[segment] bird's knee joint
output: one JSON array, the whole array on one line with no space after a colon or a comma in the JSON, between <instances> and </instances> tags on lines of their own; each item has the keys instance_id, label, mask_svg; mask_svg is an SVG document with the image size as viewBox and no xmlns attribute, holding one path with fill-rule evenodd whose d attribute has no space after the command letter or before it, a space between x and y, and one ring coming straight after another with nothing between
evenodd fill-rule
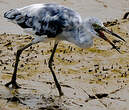
<instances>
[{"instance_id":1,"label":"bird's knee joint","mask_svg":"<svg viewBox=\"0 0 129 110\"><path fill-rule=\"evenodd\" d=\"M48 67L51 68L52 66L52 61L49 61L48 63Z\"/></svg>"},{"instance_id":2,"label":"bird's knee joint","mask_svg":"<svg viewBox=\"0 0 129 110\"><path fill-rule=\"evenodd\" d=\"M48 63L48 66L49 68L52 67L52 63Z\"/></svg>"},{"instance_id":3,"label":"bird's knee joint","mask_svg":"<svg viewBox=\"0 0 129 110\"><path fill-rule=\"evenodd\" d=\"M17 49L17 55L20 55L22 52L23 51L19 49L18 51Z\"/></svg>"}]
</instances>

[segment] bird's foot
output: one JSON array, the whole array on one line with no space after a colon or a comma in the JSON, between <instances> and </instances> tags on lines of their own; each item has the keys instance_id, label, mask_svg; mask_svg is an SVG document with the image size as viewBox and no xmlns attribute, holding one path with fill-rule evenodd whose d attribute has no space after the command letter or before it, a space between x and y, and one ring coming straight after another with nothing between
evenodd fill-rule
<instances>
[{"instance_id":1,"label":"bird's foot","mask_svg":"<svg viewBox=\"0 0 129 110\"><path fill-rule=\"evenodd\" d=\"M10 81L10 82L5 84L6 87L10 87L8 86L12 85L12 88L16 89L21 88L16 81Z\"/></svg>"}]
</instances>

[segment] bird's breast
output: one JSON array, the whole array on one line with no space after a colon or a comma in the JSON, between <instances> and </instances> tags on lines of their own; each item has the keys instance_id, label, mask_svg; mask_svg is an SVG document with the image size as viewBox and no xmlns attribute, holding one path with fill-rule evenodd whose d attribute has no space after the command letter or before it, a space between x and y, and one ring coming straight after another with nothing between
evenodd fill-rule
<instances>
[{"instance_id":1,"label":"bird's breast","mask_svg":"<svg viewBox=\"0 0 129 110\"><path fill-rule=\"evenodd\" d=\"M69 31L64 31L60 33L57 37L57 39L62 40L68 41L74 43L75 38L73 37L75 36L73 32Z\"/></svg>"}]
</instances>

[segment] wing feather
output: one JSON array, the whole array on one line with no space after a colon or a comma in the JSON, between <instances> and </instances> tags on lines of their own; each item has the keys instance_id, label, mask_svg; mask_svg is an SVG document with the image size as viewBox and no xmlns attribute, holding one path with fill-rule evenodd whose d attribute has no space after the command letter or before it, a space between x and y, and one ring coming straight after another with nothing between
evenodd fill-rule
<instances>
[{"instance_id":1,"label":"wing feather","mask_svg":"<svg viewBox=\"0 0 129 110\"><path fill-rule=\"evenodd\" d=\"M63 31L66 31L71 29L78 25L79 25L80 21L81 21L80 16L79 14L72 10L56 4L46 4L41 6L38 9L34 10L33 11L33 7L36 7L34 6L28 7L28 10L26 8L27 12L26 15L26 19L24 23L20 25L23 26L26 28L28 27L29 28L33 28L33 31L35 31L35 34L39 36L43 35L47 35L49 37L55 37ZM29 11L30 8L31 11Z\"/></svg>"}]
</instances>

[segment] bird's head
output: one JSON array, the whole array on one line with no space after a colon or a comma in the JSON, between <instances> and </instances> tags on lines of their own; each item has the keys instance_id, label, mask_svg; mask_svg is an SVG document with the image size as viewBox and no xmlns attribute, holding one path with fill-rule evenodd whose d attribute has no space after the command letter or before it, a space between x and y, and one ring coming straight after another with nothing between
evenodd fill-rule
<instances>
[{"instance_id":1,"label":"bird's head","mask_svg":"<svg viewBox=\"0 0 129 110\"><path fill-rule=\"evenodd\" d=\"M4 13L4 18L5 18L10 22L17 23L21 23L25 21L25 16L23 16L21 12L16 9L12 9Z\"/></svg>"},{"instance_id":2,"label":"bird's head","mask_svg":"<svg viewBox=\"0 0 129 110\"><path fill-rule=\"evenodd\" d=\"M112 36L116 37L125 42L126 42L124 39L117 34L109 30L105 27L101 21L102 20L100 20L97 18L90 18L90 20L89 18L87 22L88 28L90 25L90 29L88 30L94 37L98 37L103 39L108 42L108 43L112 45L112 47L118 51L120 53L119 49L105 36L104 32L105 32L112 35Z\"/></svg>"}]
</instances>

